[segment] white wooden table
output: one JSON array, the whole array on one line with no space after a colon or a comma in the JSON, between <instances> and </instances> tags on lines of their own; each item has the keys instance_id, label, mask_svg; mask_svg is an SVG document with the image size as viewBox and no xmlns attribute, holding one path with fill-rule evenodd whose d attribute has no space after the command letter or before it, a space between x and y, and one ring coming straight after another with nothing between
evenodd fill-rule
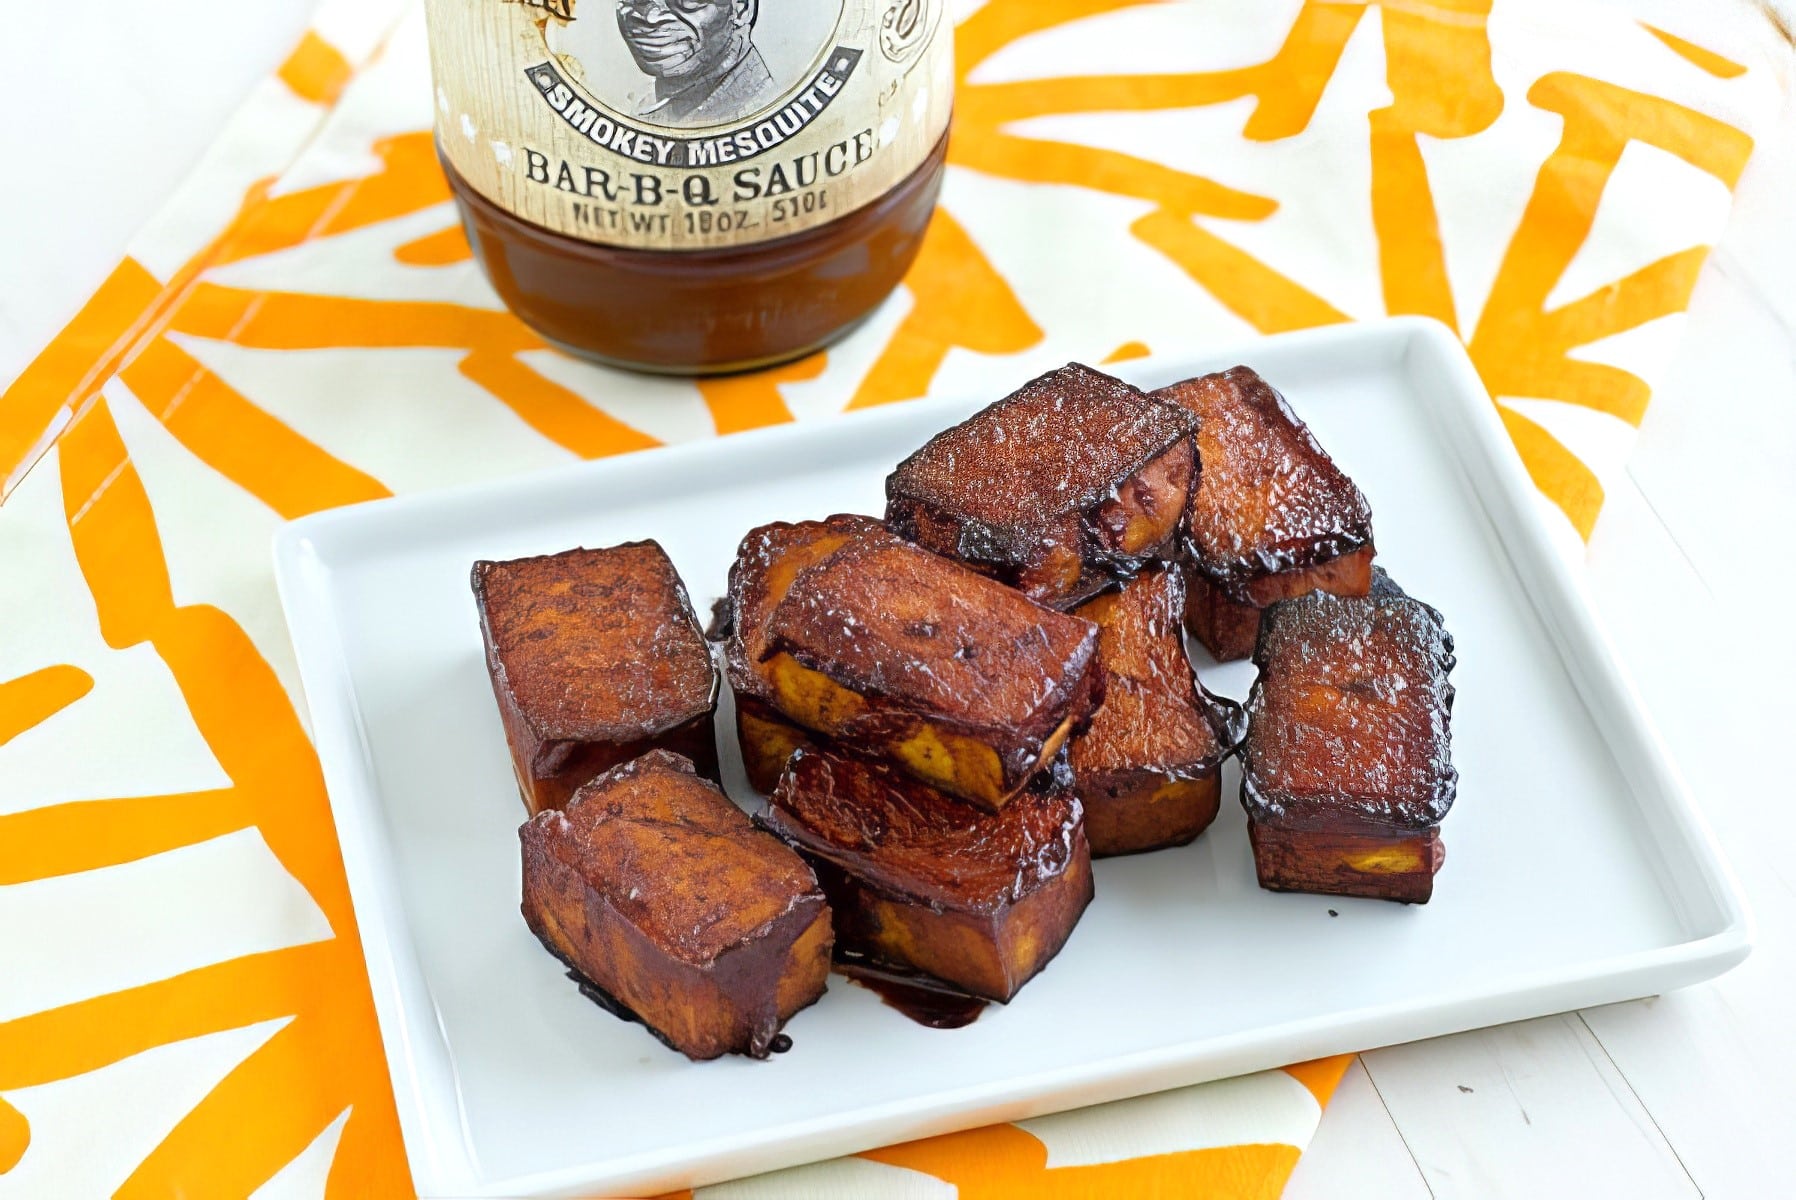
<instances>
[{"instance_id":1,"label":"white wooden table","mask_svg":"<svg viewBox=\"0 0 1796 1200\"><path fill-rule=\"evenodd\" d=\"M1672 376L1655 393L1628 473L1630 485L1611 490L1589 546L1589 587L1607 627L1735 869L1757 922L1757 947L1744 965L1714 982L1670 995L1370 1052L1353 1065L1287 1190L1287 1200L1435 1197L1767 1197L1796 1195L1796 1027L1790 1016L1796 977L1796 789L1784 764L1796 739L1796 645L1787 624L1796 586L1796 563L1777 546L1780 521L1796 509L1796 106L1787 106L1774 138L1763 139L1741 183L1731 224L1701 276Z\"/></svg>"},{"instance_id":2,"label":"white wooden table","mask_svg":"<svg viewBox=\"0 0 1796 1200\"><path fill-rule=\"evenodd\" d=\"M1715 982L1668 996L1365 1053L1352 1067L1288 1188L1290 1200L1467 1196L1763 1197L1796 1194L1796 1031L1789 1015L1796 984L1796 792L1783 763L1796 739L1796 642L1787 629L1796 580L1786 524L1796 513L1796 106L1756 154L1740 187L1732 226L1702 274L1673 376L1655 395L1625 486L1612 490L1589 547L1589 585L1619 649L1730 857L1758 919L1758 947L1745 965ZM95 0L75 13L61 5L10 5L0 28L0 164L0 379L10 378L71 315L188 170L251 85L274 68L305 24L309 0L223 6L198 0Z\"/></svg>"}]
</instances>

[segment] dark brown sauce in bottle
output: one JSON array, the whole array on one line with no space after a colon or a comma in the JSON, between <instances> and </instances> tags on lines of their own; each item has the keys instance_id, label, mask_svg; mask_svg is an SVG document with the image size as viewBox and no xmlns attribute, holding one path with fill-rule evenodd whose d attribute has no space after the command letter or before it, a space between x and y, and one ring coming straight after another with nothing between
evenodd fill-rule
<instances>
[{"instance_id":1,"label":"dark brown sauce in bottle","mask_svg":"<svg viewBox=\"0 0 1796 1200\"><path fill-rule=\"evenodd\" d=\"M875 993L884 1003L920 1024L937 1029L955 1029L970 1025L982 1014L990 1002L962 991L937 978L867 958L852 951L838 951L833 968L855 983Z\"/></svg>"},{"instance_id":2,"label":"dark brown sauce in bottle","mask_svg":"<svg viewBox=\"0 0 1796 1200\"><path fill-rule=\"evenodd\" d=\"M687 374L721 373L770 365L810 353L850 330L892 292L916 256L940 190L949 140L945 134L922 165L877 200L827 224L784 238L724 249L681 251L644 250L604 245L561 235L516 217L475 192L445 159L443 165L475 255L504 304L548 341L580 357L641 370Z\"/></svg>"},{"instance_id":3,"label":"dark brown sauce in bottle","mask_svg":"<svg viewBox=\"0 0 1796 1200\"><path fill-rule=\"evenodd\" d=\"M437 150L476 258L504 304L547 341L574 354L604 363L664 373L710 374L769 366L817 350L867 317L896 287L919 251L942 183L954 97L953 19L945 0L619 0L425 1L436 113Z\"/></svg>"}]
</instances>

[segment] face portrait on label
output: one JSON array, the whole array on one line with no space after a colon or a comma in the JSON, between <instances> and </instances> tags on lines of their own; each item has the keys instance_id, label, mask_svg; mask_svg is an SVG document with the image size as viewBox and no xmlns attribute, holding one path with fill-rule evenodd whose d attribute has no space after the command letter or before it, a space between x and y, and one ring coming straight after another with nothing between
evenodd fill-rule
<instances>
[{"instance_id":1,"label":"face portrait on label","mask_svg":"<svg viewBox=\"0 0 1796 1200\"><path fill-rule=\"evenodd\" d=\"M692 129L738 123L770 107L814 74L833 45L843 16L843 0L610 0L609 6L581 6L573 20L549 23L544 33L549 47L573 81L622 117L663 128Z\"/></svg>"},{"instance_id":2,"label":"face portrait on label","mask_svg":"<svg viewBox=\"0 0 1796 1200\"><path fill-rule=\"evenodd\" d=\"M654 81L654 93L636 114L666 125L695 126L725 121L752 112L775 98L774 80L753 38L761 0L617 0L617 25L639 69Z\"/></svg>"}]
</instances>

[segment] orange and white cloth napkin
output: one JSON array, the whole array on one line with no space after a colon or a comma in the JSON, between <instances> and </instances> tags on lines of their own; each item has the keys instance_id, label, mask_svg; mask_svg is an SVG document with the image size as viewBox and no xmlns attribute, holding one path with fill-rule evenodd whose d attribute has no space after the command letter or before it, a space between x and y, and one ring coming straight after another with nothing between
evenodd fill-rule
<instances>
[{"instance_id":1,"label":"orange and white cloth napkin","mask_svg":"<svg viewBox=\"0 0 1796 1200\"><path fill-rule=\"evenodd\" d=\"M761 374L700 383L630 376L562 358L503 311L470 261L431 148L431 96L419 10L391 0L331 0L276 76L266 82L89 303L0 398L0 1197L407 1195L411 1189L333 828L271 579L268 542L280 521L340 504L932 394L992 394L1070 357L1100 363L1253 334L1392 313L1428 313L1459 330L1569 545L1589 531L1668 355L1707 246L1721 233L1735 182L1782 96L1770 27L1644 24L1623 7L1548 0L1287 0L1249 5L1088 0L957 0L960 92L943 204L908 282L861 330L828 352ZM710 1196L1276 1196L1346 1064L1338 1059L932 1140L710 1189Z\"/></svg>"}]
</instances>

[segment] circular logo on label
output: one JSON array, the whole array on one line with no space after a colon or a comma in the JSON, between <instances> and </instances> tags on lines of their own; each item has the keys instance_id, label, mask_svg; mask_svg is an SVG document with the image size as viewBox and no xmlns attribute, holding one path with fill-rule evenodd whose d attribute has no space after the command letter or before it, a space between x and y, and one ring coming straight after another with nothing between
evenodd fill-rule
<instances>
[{"instance_id":1,"label":"circular logo on label","mask_svg":"<svg viewBox=\"0 0 1796 1200\"><path fill-rule=\"evenodd\" d=\"M574 80L618 115L662 128L693 129L737 123L765 109L798 84L829 44L842 17L843 0L814 0L763 5L762 0L614 0L608 8L581 8L580 17L544 29L549 47Z\"/></svg>"},{"instance_id":2,"label":"circular logo on label","mask_svg":"<svg viewBox=\"0 0 1796 1200\"><path fill-rule=\"evenodd\" d=\"M901 62L917 53L927 40L931 25L929 18L932 0L889 0L881 16L879 38L881 49L887 58L895 62Z\"/></svg>"}]
</instances>

